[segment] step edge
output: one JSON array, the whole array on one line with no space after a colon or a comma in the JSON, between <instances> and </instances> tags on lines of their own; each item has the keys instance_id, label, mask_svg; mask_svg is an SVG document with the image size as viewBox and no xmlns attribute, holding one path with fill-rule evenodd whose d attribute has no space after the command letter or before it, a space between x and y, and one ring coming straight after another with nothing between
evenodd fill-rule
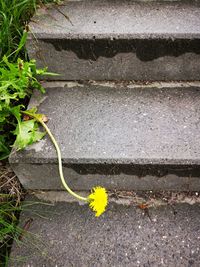
<instances>
[{"instance_id":1,"label":"step edge","mask_svg":"<svg viewBox=\"0 0 200 267\"><path fill-rule=\"evenodd\" d=\"M121 33L117 33L115 34L111 32L106 34L94 33L87 34L79 33L67 33L69 34L55 33L53 32L49 33L37 30L36 31L32 30L34 32L34 36L31 36L32 34L28 36L28 40L46 40L51 39L58 40L62 39L77 40L83 41L81 40L93 40L93 42L95 38L96 41L101 40L109 40L113 41L120 40L170 40L189 40L200 39L200 31L192 33L191 32L191 31L187 33L149 33L141 32L130 34ZM31 24L30 27L31 29Z\"/></svg>"},{"instance_id":2,"label":"step edge","mask_svg":"<svg viewBox=\"0 0 200 267\"><path fill-rule=\"evenodd\" d=\"M80 165L113 165L149 165L151 166L156 165L160 166L169 165L181 165L179 166L188 165L186 166L195 165L200 165L200 158L194 159L188 158L184 159L156 158L149 159L147 158L137 158L133 159L119 158L118 159L114 158L99 158L95 159L91 158L79 158L81 159L73 158L63 158L62 161L64 165L69 165L73 164ZM12 152L9 158L9 163L12 164L33 164L37 165L44 164L51 164L53 165L58 163L58 161L56 157L50 158L28 158L26 155L26 160L22 157L15 156Z\"/></svg>"}]
</instances>

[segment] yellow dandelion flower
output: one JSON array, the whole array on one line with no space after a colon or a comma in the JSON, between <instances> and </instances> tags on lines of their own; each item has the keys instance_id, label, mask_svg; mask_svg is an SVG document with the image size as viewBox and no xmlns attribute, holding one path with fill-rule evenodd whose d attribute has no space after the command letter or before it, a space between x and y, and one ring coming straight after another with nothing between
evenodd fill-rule
<instances>
[{"instance_id":1,"label":"yellow dandelion flower","mask_svg":"<svg viewBox=\"0 0 200 267\"><path fill-rule=\"evenodd\" d=\"M95 216L98 217L104 212L105 212L107 204L108 204L108 196L105 188L97 186L92 189L92 193L88 196L89 204L90 208L95 212L96 212Z\"/></svg>"}]
</instances>

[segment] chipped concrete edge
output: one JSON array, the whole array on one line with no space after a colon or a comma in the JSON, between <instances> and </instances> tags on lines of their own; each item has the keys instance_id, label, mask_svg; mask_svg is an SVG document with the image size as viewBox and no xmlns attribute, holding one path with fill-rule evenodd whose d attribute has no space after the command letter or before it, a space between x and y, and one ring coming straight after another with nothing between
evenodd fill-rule
<instances>
[{"instance_id":1,"label":"chipped concrete edge","mask_svg":"<svg viewBox=\"0 0 200 267\"><path fill-rule=\"evenodd\" d=\"M46 89L55 88L64 88L83 87L83 84L76 82L57 82L54 81L50 82L45 82L41 81L41 85ZM28 107L29 109L34 107L38 107L39 106L46 100L47 96L48 95L44 94L37 90L34 90L33 97L31 97Z\"/></svg>"}]
</instances>

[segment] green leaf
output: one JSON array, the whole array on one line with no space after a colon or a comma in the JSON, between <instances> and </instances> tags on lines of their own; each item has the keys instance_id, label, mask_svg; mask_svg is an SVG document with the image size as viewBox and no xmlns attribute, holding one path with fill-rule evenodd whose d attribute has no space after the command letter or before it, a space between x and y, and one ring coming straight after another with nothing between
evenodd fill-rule
<instances>
[{"instance_id":1,"label":"green leaf","mask_svg":"<svg viewBox=\"0 0 200 267\"><path fill-rule=\"evenodd\" d=\"M18 124L16 130L13 132L17 137L13 146L16 150L20 150L25 148L25 147L34 143L35 142L40 140L45 134L45 132L41 132L39 131L37 122L33 119L31 120L18 122Z\"/></svg>"},{"instance_id":2,"label":"green leaf","mask_svg":"<svg viewBox=\"0 0 200 267\"><path fill-rule=\"evenodd\" d=\"M17 105L19 106L16 106L10 109L10 111L15 117L17 119L18 125L21 123L21 112L20 112L22 107L24 106L20 105Z\"/></svg>"}]
</instances>

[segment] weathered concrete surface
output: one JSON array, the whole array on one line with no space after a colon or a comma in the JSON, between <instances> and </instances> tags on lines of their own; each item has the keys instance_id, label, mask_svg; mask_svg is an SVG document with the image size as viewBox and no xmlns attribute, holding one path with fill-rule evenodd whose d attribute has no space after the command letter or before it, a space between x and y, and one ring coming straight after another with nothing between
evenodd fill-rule
<instances>
[{"instance_id":1,"label":"weathered concrete surface","mask_svg":"<svg viewBox=\"0 0 200 267\"><path fill-rule=\"evenodd\" d=\"M199 7L199 3L186 4L181 2L161 3L156 2L152 3L137 3L133 1L121 1L117 0L109 1L104 0L100 2L97 0L90 0L86 1L65 1L60 7L46 8L39 9L30 25L31 29L34 31L35 37L47 39L51 38L56 39L70 38L71 39L80 39L84 38L93 39L94 35L97 34L97 39L115 38L140 39L148 38L153 39L177 38L184 39L191 39L200 38L200 20L199 16L200 12ZM69 16L68 20L65 16Z\"/></svg>"},{"instance_id":2,"label":"weathered concrete surface","mask_svg":"<svg viewBox=\"0 0 200 267\"><path fill-rule=\"evenodd\" d=\"M92 82L83 84L70 82L68 83L46 83L47 93L44 95L36 94L32 99L30 106L38 106L39 112L47 114L49 120L48 125L57 140L62 152L64 172L71 187L77 190L86 190L97 184L101 184L111 189L164 190L200 190L200 122L199 118L200 110L200 83L157 83L146 85L139 85L131 83L102 83ZM56 152L47 135L43 140L17 153L13 152L10 158L11 164L25 188L38 189L62 189L58 176Z\"/></svg>"},{"instance_id":3,"label":"weathered concrete surface","mask_svg":"<svg viewBox=\"0 0 200 267\"><path fill-rule=\"evenodd\" d=\"M118 0L114 1L103 1L93 0L91 1L66 1L63 7L40 9L38 13L33 19L30 25L31 30L27 47L31 58L37 59L38 66L48 66L49 70L61 74L60 76L48 78L55 80L152 80L199 80L200 76L199 72L200 68L200 2L152 2L150 3Z\"/></svg>"},{"instance_id":4,"label":"weathered concrete surface","mask_svg":"<svg viewBox=\"0 0 200 267\"><path fill-rule=\"evenodd\" d=\"M113 266L120 267L124 266L153 267L163 266L170 267L200 267L200 205L179 204L175 205L173 210L170 206L162 206L149 209L150 220L148 216L144 216L143 212L133 205L127 206L122 205L110 204L107 212L97 219L92 213L86 205L82 206L76 203L59 202L54 204L42 204L40 199L27 197L28 204L35 202L40 202L40 204L31 206L21 213L20 226L24 226L30 218L33 220L29 228L30 235L23 234L22 241L14 244L11 254L10 267L37 267L41 266L45 267L94 266L103 267Z\"/></svg>"}]
</instances>

